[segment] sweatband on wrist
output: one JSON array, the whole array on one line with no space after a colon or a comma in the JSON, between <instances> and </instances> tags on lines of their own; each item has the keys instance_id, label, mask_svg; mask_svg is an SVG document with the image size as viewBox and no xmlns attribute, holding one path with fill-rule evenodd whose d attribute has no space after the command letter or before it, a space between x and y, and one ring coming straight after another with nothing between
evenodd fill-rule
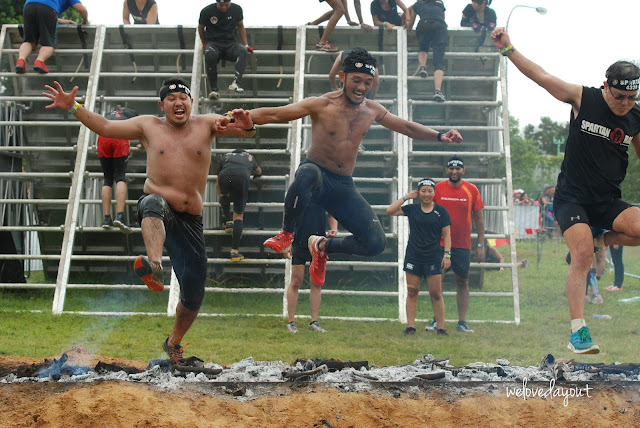
<instances>
[{"instance_id":1,"label":"sweatband on wrist","mask_svg":"<svg viewBox=\"0 0 640 428\"><path fill-rule=\"evenodd\" d=\"M67 111L71 114L75 114L77 112L78 108L83 107L83 104L76 102L74 106Z\"/></svg>"},{"instance_id":2,"label":"sweatband on wrist","mask_svg":"<svg viewBox=\"0 0 640 428\"><path fill-rule=\"evenodd\" d=\"M405 203L408 199L405 197L407 196L402 196L402 199Z\"/></svg>"},{"instance_id":3,"label":"sweatband on wrist","mask_svg":"<svg viewBox=\"0 0 640 428\"><path fill-rule=\"evenodd\" d=\"M513 52L514 50L514 48L512 44L511 44L506 47L504 47L500 49L500 53L504 56L506 56Z\"/></svg>"},{"instance_id":4,"label":"sweatband on wrist","mask_svg":"<svg viewBox=\"0 0 640 428\"><path fill-rule=\"evenodd\" d=\"M437 141L442 142L442 136L446 133L442 132L438 132L437 137Z\"/></svg>"}]
</instances>

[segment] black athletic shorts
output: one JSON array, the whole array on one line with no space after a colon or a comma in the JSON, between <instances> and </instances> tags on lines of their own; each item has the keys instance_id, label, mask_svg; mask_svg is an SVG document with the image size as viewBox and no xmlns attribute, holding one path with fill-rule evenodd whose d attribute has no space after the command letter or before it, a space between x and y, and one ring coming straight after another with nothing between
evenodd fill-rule
<instances>
[{"instance_id":1,"label":"black athletic shorts","mask_svg":"<svg viewBox=\"0 0 640 428\"><path fill-rule=\"evenodd\" d=\"M602 229L613 230L613 222L621 212L632 206L632 205L622 199L616 198L607 203L595 204L580 204L573 202L568 202L556 197L554 200L554 215L563 234L571 226L578 223L585 223L592 227Z\"/></svg>"},{"instance_id":2,"label":"black athletic shorts","mask_svg":"<svg viewBox=\"0 0 640 428\"><path fill-rule=\"evenodd\" d=\"M55 47L57 36L57 21L58 17L56 11L47 5L40 3L29 3L24 6L23 12L24 32L24 42L35 43L44 46Z\"/></svg>"},{"instance_id":3,"label":"black athletic shorts","mask_svg":"<svg viewBox=\"0 0 640 428\"><path fill-rule=\"evenodd\" d=\"M237 214L243 214L248 197L249 185L250 177L246 174L231 172L225 172L223 169L218 176L218 183L220 190L223 195L229 195L230 202L233 202L233 212Z\"/></svg>"},{"instance_id":4,"label":"black athletic shorts","mask_svg":"<svg viewBox=\"0 0 640 428\"><path fill-rule=\"evenodd\" d=\"M183 306L192 311L198 311L204 298L207 272L207 260L203 228L202 215L194 215L174 211L160 195L154 194L143 194L138 201L138 215L140 224L145 217L153 217L161 219L164 224L166 236L164 245L170 257L173 269L180 285L181 299Z\"/></svg>"},{"instance_id":5,"label":"black athletic shorts","mask_svg":"<svg viewBox=\"0 0 640 428\"><path fill-rule=\"evenodd\" d=\"M432 257L428 260L420 261L405 258L403 270L408 273L425 278L429 276L442 274L442 266L443 248L440 246L441 250L438 255Z\"/></svg>"},{"instance_id":6,"label":"black athletic shorts","mask_svg":"<svg viewBox=\"0 0 640 428\"><path fill-rule=\"evenodd\" d=\"M462 278L467 278L469 273L470 263L470 249L455 248L451 248L451 264L449 268L445 272L445 273L451 270L457 275Z\"/></svg>"}]
</instances>

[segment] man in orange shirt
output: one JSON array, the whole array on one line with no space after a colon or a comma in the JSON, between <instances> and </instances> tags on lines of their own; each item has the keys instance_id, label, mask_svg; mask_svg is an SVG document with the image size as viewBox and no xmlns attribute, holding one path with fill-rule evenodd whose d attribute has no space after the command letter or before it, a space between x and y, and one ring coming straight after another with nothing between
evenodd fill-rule
<instances>
[{"instance_id":1,"label":"man in orange shirt","mask_svg":"<svg viewBox=\"0 0 640 428\"><path fill-rule=\"evenodd\" d=\"M459 318L457 330L470 333L474 332L466 324L465 320L469 302L469 292L468 277L470 262L472 222L474 222L477 233L476 261L482 262L485 258L483 209L484 205L479 191L476 186L462 179L466 170L462 158L454 156L448 160L446 171L449 180L436 183L436 195L433 201L444 206L450 215L451 223L451 267L447 270L453 270L457 288L456 298ZM426 325L426 330L432 330L436 328L435 320L430 324Z\"/></svg>"}]
</instances>

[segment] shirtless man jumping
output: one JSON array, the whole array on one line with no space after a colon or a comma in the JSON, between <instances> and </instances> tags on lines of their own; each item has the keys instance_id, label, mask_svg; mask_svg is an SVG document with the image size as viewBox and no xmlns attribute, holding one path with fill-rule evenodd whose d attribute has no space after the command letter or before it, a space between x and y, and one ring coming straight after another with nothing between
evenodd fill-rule
<instances>
[{"instance_id":1,"label":"shirtless man jumping","mask_svg":"<svg viewBox=\"0 0 640 428\"><path fill-rule=\"evenodd\" d=\"M180 343L196 317L204 297L207 266L202 218L203 200L211 159L211 145L216 135L252 137L256 132L247 111L237 109L230 115L208 114L191 117L192 101L191 92L187 82L180 78L172 78L164 81L159 93L159 107L166 117L162 118L150 115L144 115L121 121L111 121L98 114L89 111L75 101L78 86L74 87L70 93L65 93L58 81L54 82L55 88L48 85L43 95L54 101L46 109L57 108L67 110L92 131L105 137L140 141L147 152L147 176L144 186L144 193L138 202L138 211L147 257L140 255L134 263L134 270L152 291L163 291L163 271L161 263L163 246L167 248L172 264L180 285L181 299L177 307L176 319L171 334L163 343L162 347L175 365L182 356L183 349Z\"/></svg>"},{"instance_id":2,"label":"shirtless man jumping","mask_svg":"<svg viewBox=\"0 0 640 428\"><path fill-rule=\"evenodd\" d=\"M254 124L291 121L310 115L312 122L312 142L304 161L300 165L285 197L285 211L282 231L274 237L267 239L264 245L280 253L291 245L296 221L305 221L300 215L311 200L331 215L353 235L342 237L309 236L308 244L312 257L310 272L311 279L320 286L324 283L327 253L341 253L365 256L374 256L381 253L386 245L386 238L378 217L368 203L356 190L352 177L360 143L374 121L393 131L401 133L417 140L436 140L446 143L461 142L462 138L459 132L453 129L443 133L417 123L408 121L389 112L378 102L365 98L372 86L376 72L376 61L365 49L355 48L345 53L339 76L344 88L318 97L311 97L296 103L280 107L254 109L249 111Z\"/></svg>"}]
</instances>

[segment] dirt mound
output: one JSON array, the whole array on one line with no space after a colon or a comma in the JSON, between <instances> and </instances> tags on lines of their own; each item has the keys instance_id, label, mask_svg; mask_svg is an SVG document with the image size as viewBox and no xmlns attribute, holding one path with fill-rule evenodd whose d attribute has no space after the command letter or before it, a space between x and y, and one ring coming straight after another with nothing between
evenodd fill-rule
<instances>
[{"instance_id":1,"label":"dirt mound","mask_svg":"<svg viewBox=\"0 0 640 428\"><path fill-rule=\"evenodd\" d=\"M233 385L218 386L213 383L185 383L178 389L170 390L149 384L126 381L68 382L29 382L0 383L0 427L94 427L98 426L121 427L237 427L248 426L271 427L405 427L428 426L451 427L538 427L561 426L565 428L582 427L615 427L640 426L640 395L637 382L601 382L590 386L588 393L570 397L565 402L562 396L532 397L525 399L507 393L507 388L523 388L511 382L425 382L402 385L398 383L382 385L365 392L346 392L349 388L328 386L324 384L285 382L260 387L270 389L272 393L248 400L235 398ZM71 348L65 352L69 363L92 367L100 362L145 369L149 363L94 356L83 348ZM11 368L23 366L40 366L50 363L54 358L43 360L30 358L0 357L0 373L15 373ZM550 388L540 383L527 388ZM242 388L255 388L245 384Z\"/></svg>"}]
</instances>

